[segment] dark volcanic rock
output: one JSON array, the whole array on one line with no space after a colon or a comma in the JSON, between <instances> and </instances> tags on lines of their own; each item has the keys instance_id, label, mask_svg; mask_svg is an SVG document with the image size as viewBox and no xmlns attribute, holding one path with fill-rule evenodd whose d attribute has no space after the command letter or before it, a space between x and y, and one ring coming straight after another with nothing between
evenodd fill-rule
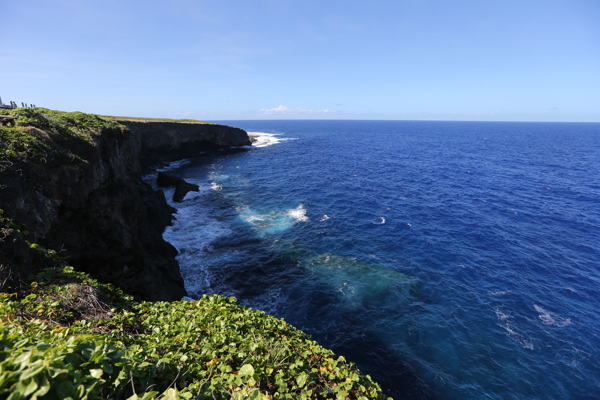
<instances>
[{"instance_id":1,"label":"dark volcanic rock","mask_svg":"<svg viewBox=\"0 0 600 400\"><path fill-rule=\"evenodd\" d=\"M191 184L182 179L176 184L176 189L173 196L173 201L177 202L181 202L184 198L187 193L191 191L195 191L198 192L199 190L199 186L194 184Z\"/></svg>"},{"instance_id":2,"label":"dark volcanic rock","mask_svg":"<svg viewBox=\"0 0 600 400\"><path fill-rule=\"evenodd\" d=\"M157 176L156 182L157 186L162 187L174 187L183 179L173 175L163 172L159 172Z\"/></svg>"},{"instance_id":3,"label":"dark volcanic rock","mask_svg":"<svg viewBox=\"0 0 600 400\"><path fill-rule=\"evenodd\" d=\"M242 129L223 125L211 124L164 122L120 121L134 134L140 136L140 161L144 170L157 163L162 156L169 155L190 156L199 152L236 146L246 146L252 144L246 131Z\"/></svg>"},{"instance_id":4,"label":"dark volcanic rock","mask_svg":"<svg viewBox=\"0 0 600 400\"><path fill-rule=\"evenodd\" d=\"M90 134L90 140L66 139L59 135L28 127L31 134L47 142L73 152L77 157L65 156L66 152L50 153L44 158L35 160L23 158L11 161L9 168L0 167L0 203L6 214L13 216L28 229L27 241L39 243L60 253L68 263L102 281L113 283L138 299L151 300L178 300L186 294L176 259L177 250L161 237L165 227L171 223L174 209L168 205L162 190L156 191L143 181L141 160L157 160L153 157L142 157L143 150L159 154L166 149L171 139L179 147L186 147L186 140L196 143L211 139L203 135L179 137L173 130L169 139L159 140L156 136L161 128L150 125L140 125L135 130L107 129ZM0 255L1 269L19 264L23 273L29 273L40 267L25 252L19 251L25 244L16 242L8 227L0 227ZM190 190L198 190L197 186L188 184L180 179L182 197ZM219 139L215 143L216 147L225 146L227 142ZM231 144L245 143L236 139ZM144 127L151 131L147 136Z\"/></svg>"},{"instance_id":5,"label":"dark volcanic rock","mask_svg":"<svg viewBox=\"0 0 600 400\"><path fill-rule=\"evenodd\" d=\"M0 178L6 187L0 193L1 206L15 215L29 230L28 240L59 251L68 263L102 281L115 283L128 293L142 299L155 300L177 300L186 294L178 265L175 260L176 250L162 239L162 231L171 223L173 210L166 202L162 191L158 192L142 181L138 155L138 148L129 130L107 129L92 136L90 142L72 138L73 143L65 143L61 137L48 137L64 148L73 148L81 158L64 159L58 154L50 153L44 160L21 160L0 174Z\"/></svg>"},{"instance_id":6,"label":"dark volcanic rock","mask_svg":"<svg viewBox=\"0 0 600 400\"><path fill-rule=\"evenodd\" d=\"M176 187L175 191L173 195L173 201L177 202L181 202L184 198L187 193L191 191L199 192L199 186L194 184L190 184L183 179L168 173L159 172L156 180L157 186L162 187Z\"/></svg>"}]
</instances>

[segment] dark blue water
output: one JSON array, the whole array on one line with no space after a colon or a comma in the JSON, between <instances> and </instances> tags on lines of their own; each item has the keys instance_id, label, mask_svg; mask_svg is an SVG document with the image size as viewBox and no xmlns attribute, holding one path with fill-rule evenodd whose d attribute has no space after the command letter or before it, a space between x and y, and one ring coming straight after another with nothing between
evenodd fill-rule
<instances>
[{"instance_id":1,"label":"dark blue water","mask_svg":"<svg viewBox=\"0 0 600 400\"><path fill-rule=\"evenodd\" d=\"M236 296L241 302L283 318L312 335L314 339L357 363L396 398L430 399L599 399L600 393L600 124L367 121L230 121L249 132L275 133L269 146L205 154L170 166L168 170L202 186L201 192L189 195L178 207L178 221L164 236L180 250L179 258L190 296L198 297L205 293L219 293Z\"/></svg>"}]
</instances>

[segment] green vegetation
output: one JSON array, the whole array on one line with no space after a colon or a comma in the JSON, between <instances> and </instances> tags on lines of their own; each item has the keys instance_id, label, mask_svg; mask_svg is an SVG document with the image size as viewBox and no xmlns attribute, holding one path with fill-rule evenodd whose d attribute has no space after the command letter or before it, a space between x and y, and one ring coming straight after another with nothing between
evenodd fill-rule
<instances>
[{"instance_id":1,"label":"green vegetation","mask_svg":"<svg viewBox=\"0 0 600 400\"><path fill-rule=\"evenodd\" d=\"M40 108L16 108L9 111L8 115L13 116L16 120L16 125L23 127L31 126L45 131L51 134L56 134L66 138L78 137L82 139L89 140L89 136L90 132L97 131L103 128L122 128L124 127L114 121L108 120L97 115L78 112L65 112Z\"/></svg>"},{"instance_id":2,"label":"green vegetation","mask_svg":"<svg viewBox=\"0 0 600 400\"><path fill-rule=\"evenodd\" d=\"M124 128L124 126L96 115L79 112L64 112L39 108L18 108L2 111L15 118L15 127L0 127L0 162L5 162L12 159L31 159L39 161L46 159L48 153L53 153L59 156L61 161L78 160L81 158L63 146L58 145L58 142L73 141L79 141L91 143L91 133L104 128Z\"/></svg>"},{"instance_id":3,"label":"green vegetation","mask_svg":"<svg viewBox=\"0 0 600 400\"><path fill-rule=\"evenodd\" d=\"M21 127L0 127L0 160L5 167L10 159L26 158L39 159L43 158L51 149L50 146L38 137L27 132Z\"/></svg>"},{"instance_id":4,"label":"green vegetation","mask_svg":"<svg viewBox=\"0 0 600 400\"><path fill-rule=\"evenodd\" d=\"M0 398L96 399L115 398L150 399L155 397L168 399L309 398L355 399L382 398L381 390L368 376L364 376L349 363L313 342L303 333L281 320L237 304L235 299L217 295L207 296L195 302L135 302L111 285L101 284L70 267L44 269L35 276L26 289L16 293L0 293ZM37 246L31 246L42 252L47 251Z\"/></svg>"},{"instance_id":5,"label":"green vegetation","mask_svg":"<svg viewBox=\"0 0 600 400\"><path fill-rule=\"evenodd\" d=\"M237 304L236 299L217 295L206 296L197 301L157 302L137 302L112 285L100 283L67 265L58 252L27 241L27 228L0 209L0 289L0 399L243 399L385 399L379 386L344 359L321 347L305 334L282 320ZM15 161L44 160L49 152L71 156L59 159L69 163L77 156L55 143L87 143L93 131L103 128L121 128L118 124L94 115L79 113L65 113L38 108L10 110L17 120L17 127L0 127L0 173ZM26 260L36 272L26 279L11 272L18 260Z\"/></svg>"}]
</instances>

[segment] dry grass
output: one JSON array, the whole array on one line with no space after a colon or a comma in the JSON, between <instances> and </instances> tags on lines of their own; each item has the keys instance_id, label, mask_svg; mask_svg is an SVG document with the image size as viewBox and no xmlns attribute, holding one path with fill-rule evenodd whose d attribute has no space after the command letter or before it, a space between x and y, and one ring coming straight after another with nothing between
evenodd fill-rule
<instances>
[{"instance_id":1,"label":"dry grass","mask_svg":"<svg viewBox=\"0 0 600 400\"><path fill-rule=\"evenodd\" d=\"M65 309L75 313L82 319L91 320L105 320L111 318L110 307L106 304L103 294L97 289L93 287L76 283L69 285L66 291L66 295L62 298L63 302L63 306Z\"/></svg>"}]
</instances>

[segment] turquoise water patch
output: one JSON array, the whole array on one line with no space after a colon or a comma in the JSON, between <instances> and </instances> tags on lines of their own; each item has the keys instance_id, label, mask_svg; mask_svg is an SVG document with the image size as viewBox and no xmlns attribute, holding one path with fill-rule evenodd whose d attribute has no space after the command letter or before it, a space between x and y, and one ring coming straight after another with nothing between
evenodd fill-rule
<instances>
[{"instance_id":1,"label":"turquoise water patch","mask_svg":"<svg viewBox=\"0 0 600 400\"><path fill-rule=\"evenodd\" d=\"M219 182L223 182L229 179L230 178L229 175L223 175L211 174L210 178L212 181Z\"/></svg>"},{"instance_id":2,"label":"turquoise water patch","mask_svg":"<svg viewBox=\"0 0 600 400\"><path fill-rule=\"evenodd\" d=\"M381 302L393 298L396 302L398 296L407 297L416 292L419 280L382 265L368 263L354 258L332 254L321 254L307 261L307 266L313 274L328 283L337 294L346 308L357 309L363 307L365 302Z\"/></svg>"}]
</instances>

